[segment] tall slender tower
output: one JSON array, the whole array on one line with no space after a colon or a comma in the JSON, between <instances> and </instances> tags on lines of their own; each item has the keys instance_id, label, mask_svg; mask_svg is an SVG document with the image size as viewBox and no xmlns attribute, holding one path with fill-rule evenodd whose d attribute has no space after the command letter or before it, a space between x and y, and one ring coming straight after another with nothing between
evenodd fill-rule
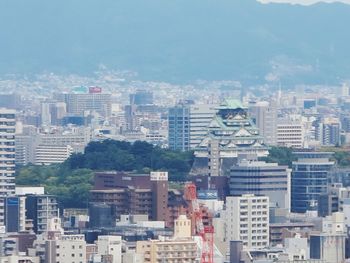
<instances>
[{"instance_id":1,"label":"tall slender tower","mask_svg":"<svg viewBox=\"0 0 350 263\"><path fill-rule=\"evenodd\" d=\"M6 197L15 194L15 135L15 127L16 123L15 118L15 110L0 108L0 225L5 225L5 219L4 214Z\"/></svg>"},{"instance_id":2,"label":"tall slender tower","mask_svg":"<svg viewBox=\"0 0 350 263\"><path fill-rule=\"evenodd\" d=\"M0 108L0 183L0 197L5 196L11 195L15 193L15 177L14 179L15 171L15 127L16 123L15 116L15 110Z\"/></svg>"},{"instance_id":3,"label":"tall slender tower","mask_svg":"<svg viewBox=\"0 0 350 263\"><path fill-rule=\"evenodd\" d=\"M152 220L161 221L166 221L167 219L168 196L168 172L151 172L150 178L151 182L152 196Z\"/></svg>"}]
</instances>

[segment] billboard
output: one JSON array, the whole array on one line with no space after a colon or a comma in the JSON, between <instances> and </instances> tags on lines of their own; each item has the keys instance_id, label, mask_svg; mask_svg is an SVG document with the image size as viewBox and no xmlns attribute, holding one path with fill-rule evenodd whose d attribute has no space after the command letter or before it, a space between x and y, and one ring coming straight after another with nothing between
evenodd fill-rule
<instances>
[{"instance_id":1,"label":"billboard","mask_svg":"<svg viewBox=\"0 0 350 263\"><path fill-rule=\"evenodd\" d=\"M218 195L216 190L198 190L197 193L197 197L198 199L207 200L214 200L218 199Z\"/></svg>"},{"instance_id":2,"label":"billboard","mask_svg":"<svg viewBox=\"0 0 350 263\"><path fill-rule=\"evenodd\" d=\"M95 86L93 87L89 87L89 91L90 95L92 93L102 93L102 88L100 87Z\"/></svg>"}]
</instances>

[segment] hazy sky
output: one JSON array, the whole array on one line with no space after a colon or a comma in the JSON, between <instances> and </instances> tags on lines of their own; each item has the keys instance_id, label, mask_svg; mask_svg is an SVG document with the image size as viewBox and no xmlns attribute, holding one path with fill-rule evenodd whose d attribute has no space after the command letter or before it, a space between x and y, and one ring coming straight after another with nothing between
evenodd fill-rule
<instances>
[{"instance_id":1,"label":"hazy sky","mask_svg":"<svg viewBox=\"0 0 350 263\"><path fill-rule=\"evenodd\" d=\"M348 4L350 4L350 0L258 0L259 2L266 3L274 2L277 3L290 3L297 4L308 5L313 4L319 2L325 2L329 3L336 2L340 2Z\"/></svg>"}]
</instances>

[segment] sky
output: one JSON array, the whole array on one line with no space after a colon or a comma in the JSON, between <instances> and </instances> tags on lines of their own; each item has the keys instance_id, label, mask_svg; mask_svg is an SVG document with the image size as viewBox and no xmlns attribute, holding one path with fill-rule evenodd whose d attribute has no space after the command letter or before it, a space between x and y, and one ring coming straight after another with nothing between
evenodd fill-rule
<instances>
[{"instance_id":1,"label":"sky","mask_svg":"<svg viewBox=\"0 0 350 263\"><path fill-rule=\"evenodd\" d=\"M318 2L325 2L329 3L336 2L340 2L348 4L350 4L350 0L258 0L259 2L266 3L290 3L294 4L309 5L314 4Z\"/></svg>"}]
</instances>

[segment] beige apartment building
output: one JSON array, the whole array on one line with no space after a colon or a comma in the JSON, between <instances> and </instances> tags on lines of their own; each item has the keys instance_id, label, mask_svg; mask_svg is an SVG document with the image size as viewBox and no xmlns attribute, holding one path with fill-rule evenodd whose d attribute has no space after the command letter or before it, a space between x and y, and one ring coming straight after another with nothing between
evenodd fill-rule
<instances>
[{"instance_id":1,"label":"beige apartment building","mask_svg":"<svg viewBox=\"0 0 350 263\"><path fill-rule=\"evenodd\" d=\"M191 235L191 221L184 215L180 215L176 221L175 219L174 233L174 237L170 239L162 238L157 240L139 241L137 242L136 251L139 254L144 254L144 262L151 263L165 262L170 263L191 263L198 262L199 256L197 243Z\"/></svg>"}]
</instances>

